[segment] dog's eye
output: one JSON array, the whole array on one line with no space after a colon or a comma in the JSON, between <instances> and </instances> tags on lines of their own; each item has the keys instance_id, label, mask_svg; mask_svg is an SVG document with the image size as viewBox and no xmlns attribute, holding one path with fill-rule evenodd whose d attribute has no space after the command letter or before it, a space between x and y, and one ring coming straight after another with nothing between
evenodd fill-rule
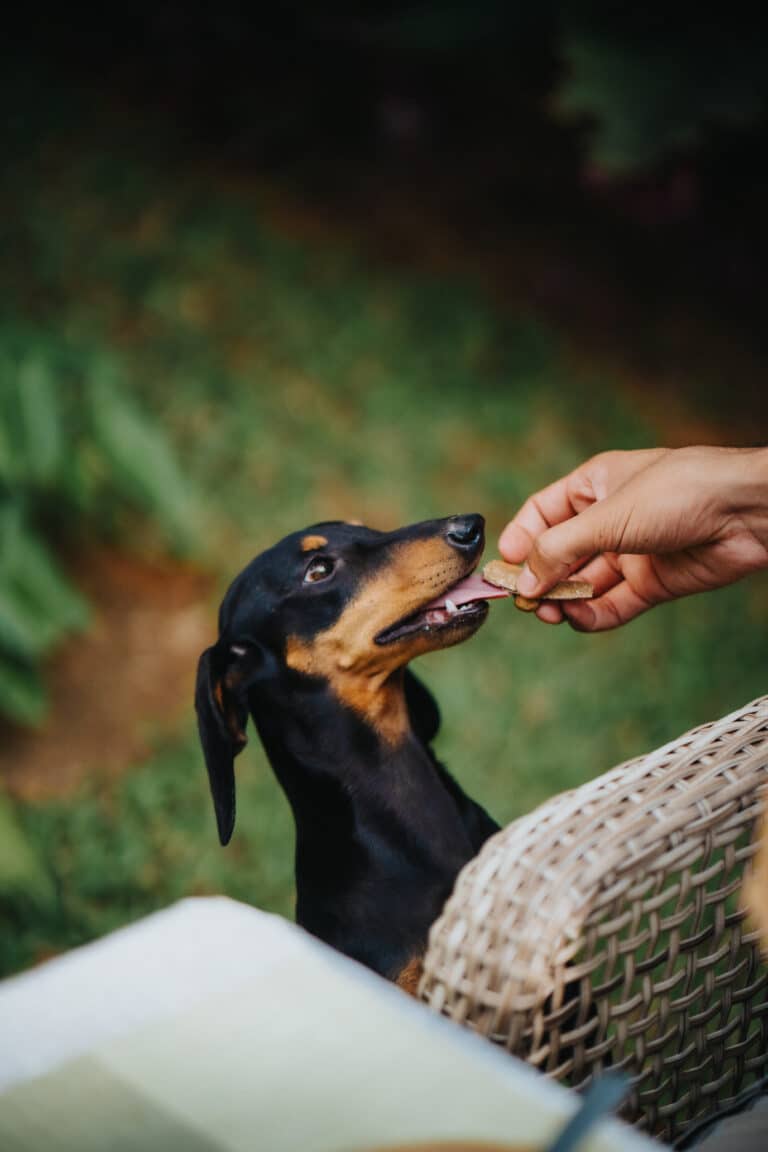
<instances>
[{"instance_id":1,"label":"dog's eye","mask_svg":"<svg viewBox=\"0 0 768 1152\"><path fill-rule=\"evenodd\" d=\"M309 565L305 573L304 580L305 583L315 583L326 579L334 572L335 563L332 559L319 557L313 560Z\"/></svg>"}]
</instances>

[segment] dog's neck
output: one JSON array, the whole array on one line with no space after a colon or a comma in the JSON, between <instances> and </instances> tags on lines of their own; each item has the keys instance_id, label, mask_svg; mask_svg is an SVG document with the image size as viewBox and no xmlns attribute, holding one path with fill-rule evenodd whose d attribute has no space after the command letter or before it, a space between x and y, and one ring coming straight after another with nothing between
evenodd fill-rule
<instances>
[{"instance_id":1,"label":"dog's neck","mask_svg":"<svg viewBox=\"0 0 768 1152\"><path fill-rule=\"evenodd\" d=\"M290 689L255 701L254 718L272 767L291 804L296 826L297 921L317 935L382 972L393 959L391 954L415 947L449 893L458 870L475 853L455 799L429 750L411 726L402 673L397 673L386 686L383 707L397 707L401 717L401 736L392 743L318 681L294 675ZM344 940L334 938L336 922L344 925ZM402 926L402 940L393 940L395 924ZM395 904L398 913L386 915L389 901Z\"/></svg>"},{"instance_id":2,"label":"dog's neck","mask_svg":"<svg viewBox=\"0 0 768 1152\"><path fill-rule=\"evenodd\" d=\"M354 802L357 798L368 808L392 803L394 785L396 798L411 789L416 796L433 788L437 780L434 758L411 724L401 668L385 681L358 686L354 697L360 701L360 709L350 707L348 699L340 699L324 682L293 673L289 692L284 684L273 694L260 690L252 712L268 757L291 805L298 825L306 819L311 827L315 822L315 807L306 790L314 785L346 793Z\"/></svg>"},{"instance_id":3,"label":"dog's neck","mask_svg":"<svg viewBox=\"0 0 768 1152\"><path fill-rule=\"evenodd\" d=\"M307 645L294 638L289 638L284 659L289 670L300 674L299 684L308 678L312 682L328 685L336 704L348 710L363 721L383 743L395 746L402 744L407 737L410 724L404 689L404 667L393 671L368 654L366 659L355 660L332 643Z\"/></svg>"}]
</instances>

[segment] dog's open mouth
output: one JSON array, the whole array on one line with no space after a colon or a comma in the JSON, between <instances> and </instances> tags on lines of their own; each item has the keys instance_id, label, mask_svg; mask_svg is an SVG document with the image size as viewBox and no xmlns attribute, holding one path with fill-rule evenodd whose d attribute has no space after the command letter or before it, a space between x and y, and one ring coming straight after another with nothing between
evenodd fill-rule
<instances>
[{"instance_id":1,"label":"dog's open mouth","mask_svg":"<svg viewBox=\"0 0 768 1152\"><path fill-rule=\"evenodd\" d=\"M376 643L381 645L388 644L414 634L456 628L464 628L470 624L479 625L488 613L488 600L509 596L508 592L485 581L481 575L473 573L449 588L416 612L379 633L376 637Z\"/></svg>"}]
</instances>

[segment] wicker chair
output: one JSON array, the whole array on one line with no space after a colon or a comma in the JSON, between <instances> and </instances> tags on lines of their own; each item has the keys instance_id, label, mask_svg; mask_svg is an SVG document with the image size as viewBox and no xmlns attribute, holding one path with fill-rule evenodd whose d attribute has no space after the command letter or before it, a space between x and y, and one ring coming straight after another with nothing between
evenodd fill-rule
<instances>
[{"instance_id":1,"label":"wicker chair","mask_svg":"<svg viewBox=\"0 0 768 1152\"><path fill-rule=\"evenodd\" d=\"M622 1116L658 1138L672 1142L757 1092L768 1073L768 970L761 960L758 938L738 904L744 873L755 850L754 826L761 809L761 787L768 778L768 696L721 720L697 729L649 755L628 762L574 791L559 795L497 834L462 872L452 896L432 931L419 994L432 1008L503 1045L553 1077L578 1088L607 1065L625 1068L634 1087Z\"/></svg>"}]
</instances>

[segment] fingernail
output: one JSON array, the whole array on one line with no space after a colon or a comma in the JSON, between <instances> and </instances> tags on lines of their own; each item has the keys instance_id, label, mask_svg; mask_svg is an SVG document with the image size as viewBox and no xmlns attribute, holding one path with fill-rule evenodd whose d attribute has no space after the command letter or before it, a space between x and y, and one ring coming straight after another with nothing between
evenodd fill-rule
<instances>
[{"instance_id":1,"label":"fingernail","mask_svg":"<svg viewBox=\"0 0 768 1152\"><path fill-rule=\"evenodd\" d=\"M539 581L527 565L525 565L517 581L517 591L524 596L532 596L535 592L538 586Z\"/></svg>"}]
</instances>

